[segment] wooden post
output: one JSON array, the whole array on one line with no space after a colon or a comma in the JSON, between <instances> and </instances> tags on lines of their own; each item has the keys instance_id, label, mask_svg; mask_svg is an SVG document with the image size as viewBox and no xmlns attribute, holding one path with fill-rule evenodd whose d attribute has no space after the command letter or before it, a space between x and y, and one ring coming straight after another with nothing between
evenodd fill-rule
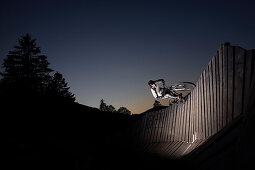
<instances>
[{"instance_id":1,"label":"wooden post","mask_svg":"<svg viewBox=\"0 0 255 170\"><path fill-rule=\"evenodd\" d=\"M253 72L252 71L254 70L253 65L253 61L255 56L252 56L252 50L248 50L247 52L246 59L245 74L245 78L244 76L245 81L244 94L244 100L243 104L244 102L243 111L241 112L246 113L247 106L249 101L249 97L252 89L251 90L252 86L251 88L252 76Z\"/></svg>"},{"instance_id":2,"label":"wooden post","mask_svg":"<svg viewBox=\"0 0 255 170\"><path fill-rule=\"evenodd\" d=\"M213 128L214 126L213 130L213 134L217 133L218 129L217 118L217 87L216 82L217 84L216 71L216 61L217 57L215 55L212 60L212 89L213 105Z\"/></svg>"},{"instance_id":3,"label":"wooden post","mask_svg":"<svg viewBox=\"0 0 255 170\"><path fill-rule=\"evenodd\" d=\"M214 129L214 114L213 109L214 103L213 84L213 76L212 78L213 73L212 66L212 59L209 64L209 86L208 84L209 88L209 105L210 125L211 127L209 136L213 135L215 130Z\"/></svg>"},{"instance_id":4,"label":"wooden post","mask_svg":"<svg viewBox=\"0 0 255 170\"><path fill-rule=\"evenodd\" d=\"M223 48L223 60L222 58L223 64L223 70L222 68L223 74L222 73L223 77L222 80L223 88L222 86L223 90L223 96L222 101L223 99L222 104L223 102L222 108L223 120L222 124L223 122L223 127L225 127L228 121L226 120L228 120L227 115L228 117L228 45L224 45Z\"/></svg>"},{"instance_id":5,"label":"wooden post","mask_svg":"<svg viewBox=\"0 0 255 170\"><path fill-rule=\"evenodd\" d=\"M244 67L245 55L244 49L243 49L240 47L236 47L235 50L235 66L234 71L235 75L234 90L234 108L233 113L234 118L235 118L242 113L243 103L243 94L244 76L243 78L244 72Z\"/></svg>"},{"instance_id":6,"label":"wooden post","mask_svg":"<svg viewBox=\"0 0 255 170\"><path fill-rule=\"evenodd\" d=\"M227 108L228 112L227 121L229 123L232 121L233 117L234 98L234 47L232 46L228 46L228 110Z\"/></svg>"},{"instance_id":7,"label":"wooden post","mask_svg":"<svg viewBox=\"0 0 255 170\"><path fill-rule=\"evenodd\" d=\"M218 104L219 110L219 129L221 130L223 127L222 122L223 124L223 115L222 111L223 107L222 104L223 106L223 46L221 46L219 50L219 83L218 81L219 85L219 106Z\"/></svg>"}]
</instances>

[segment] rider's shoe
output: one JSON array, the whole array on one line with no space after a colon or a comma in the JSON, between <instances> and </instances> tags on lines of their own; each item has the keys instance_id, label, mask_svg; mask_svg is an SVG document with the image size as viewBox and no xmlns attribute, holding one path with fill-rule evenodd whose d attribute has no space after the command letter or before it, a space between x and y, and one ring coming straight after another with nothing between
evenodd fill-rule
<instances>
[{"instance_id":1,"label":"rider's shoe","mask_svg":"<svg viewBox=\"0 0 255 170\"><path fill-rule=\"evenodd\" d=\"M178 97L178 101L181 101L179 102L184 103L185 101L184 97L182 96L182 92Z\"/></svg>"}]
</instances>

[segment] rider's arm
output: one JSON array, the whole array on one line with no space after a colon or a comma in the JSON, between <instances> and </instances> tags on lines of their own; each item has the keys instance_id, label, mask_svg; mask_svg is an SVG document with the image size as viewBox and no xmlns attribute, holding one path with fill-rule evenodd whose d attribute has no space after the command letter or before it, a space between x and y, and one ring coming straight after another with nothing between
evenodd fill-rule
<instances>
[{"instance_id":1,"label":"rider's arm","mask_svg":"<svg viewBox=\"0 0 255 170\"><path fill-rule=\"evenodd\" d=\"M165 84L165 83L164 79L157 79L159 80L155 80L155 84L160 84L161 82L164 86Z\"/></svg>"},{"instance_id":2,"label":"rider's arm","mask_svg":"<svg viewBox=\"0 0 255 170\"><path fill-rule=\"evenodd\" d=\"M156 91L156 89L155 91L152 87L151 90L151 91L155 99L156 98L157 99L158 97L158 99L163 97L161 96L159 96Z\"/></svg>"}]
</instances>

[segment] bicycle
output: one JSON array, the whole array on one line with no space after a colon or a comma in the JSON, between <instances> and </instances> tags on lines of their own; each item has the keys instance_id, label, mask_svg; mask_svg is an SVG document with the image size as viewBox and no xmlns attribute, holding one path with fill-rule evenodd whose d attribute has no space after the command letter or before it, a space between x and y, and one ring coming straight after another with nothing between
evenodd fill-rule
<instances>
[{"instance_id":1,"label":"bicycle","mask_svg":"<svg viewBox=\"0 0 255 170\"><path fill-rule=\"evenodd\" d=\"M187 97L196 86L194 83L190 82L181 82L177 83L168 87L163 84L163 95L166 96L170 96L166 98L174 98L178 100L175 100L175 102L180 101L185 101Z\"/></svg>"}]
</instances>

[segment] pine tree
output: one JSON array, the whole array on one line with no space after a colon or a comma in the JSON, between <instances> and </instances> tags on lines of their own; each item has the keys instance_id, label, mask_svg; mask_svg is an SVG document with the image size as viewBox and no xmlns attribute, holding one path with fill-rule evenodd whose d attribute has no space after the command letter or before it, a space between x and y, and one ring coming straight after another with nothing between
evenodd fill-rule
<instances>
[{"instance_id":1,"label":"pine tree","mask_svg":"<svg viewBox=\"0 0 255 170\"><path fill-rule=\"evenodd\" d=\"M116 111L119 113L131 115L131 111L130 111L125 107L121 107Z\"/></svg>"},{"instance_id":2,"label":"pine tree","mask_svg":"<svg viewBox=\"0 0 255 170\"><path fill-rule=\"evenodd\" d=\"M68 87L66 82L62 75L58 71L52 76L49 74L54 71L48 67L50 63L47 60L47 56L39 54L42 53L40 49L36 44L36 40L31 38L30 34L27 34L19 39L19 45L14 46L14 50L10 51L9 52L6 59L4 59L3 66L4 72L1 73L2 78L0 82L1 90L0 89L1 96L7 96L13 98L13 95L18 96L25 97L29 98L36 95L44 96L46 95L52 97L54 96L64 98L71 101L75 101L74 95L69 91L70 87Z\"/></svg>"},{"instance_id":3,"label":"pine tree","mask_svg":"<svg viewBox=\"0 0 255 170\"><path fill-rule=\"evenodd\" d=\"M112 112L116 112L116 110L114 106L110 105L108 106L107 107L107 111Z\"/></svg>"},{"instance_id":4,"label":"pine tree","mask_svg":"<svg viewBox=\"0 0 255 170\"><path fill-rule=\"evenodd\" d=\"M50 72L54 71L47 66L49 66L49 62L47 60L47 56L43 55L40 55L41 51L39 47L37 47L36 42L36 40L31 38L32 37L28 34L24 35L26 36L21 37L21 39L19 39L19 45L14 46L14 50L10 51L9 52L6 59L4 59L3 66L4 70L5 71L0 74L3 76L3 81L8 84L11 83L13 84L18 83L19 86L23 86L34 90L36 89L38 90L43 88L44 84L46 84L50 77Z\"/></svg>"},{"instance_id":5,"label":"pine tree","mask_svg":"<svg viewBox=\"0 0 255 170\"><path fill-rule=\"evenodd\" d=\"M107 105L104 101L105 100L101 99L99 108L101 111L112 112L116 112L116 111L115 107L111 105Z\"/></svg>"},{"instance_id":6,"label":"pine tree","mask_svg":"<svg viewBox=\"0 0 255 170\"><path fill-rule=\"evenodd\" d=\"M63 77L64 76L60 73L58 72L57 71L51 79L48 85L49 90L50 94L51 95L57 97L62 97L66 99L68 99L72 101L76 101L75 100L74 94L73 94L69 91L70 87L67 86L67 83Z\"/></svg>"},{"instance_id":7,"label":"pine tree","mask_svg":"<svg viewBox=\"0 0 255 170\"><path fill-rule=\"evenodd\" d=\"M101 99L99 109L102 111L108 111L107 105L106 104L103 99Z\"/></svg>"}]
</instances>

